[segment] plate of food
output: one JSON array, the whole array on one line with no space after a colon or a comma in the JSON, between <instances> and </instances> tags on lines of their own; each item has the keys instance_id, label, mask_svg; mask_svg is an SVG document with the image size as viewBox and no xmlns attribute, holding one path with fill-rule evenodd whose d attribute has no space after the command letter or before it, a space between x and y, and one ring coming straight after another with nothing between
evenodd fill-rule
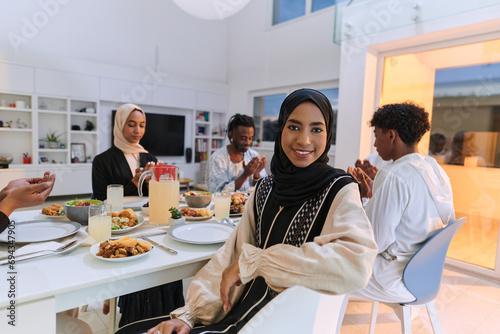
<instances>
[{"instance_id":1,"label":"plate of food","mask_svg":"<svg viewBox=\"0 0 500 334\"><path fill-rule=\"evenodd\" d=\"M64 205L55 203L50 206L42 208L41 214L46 217L50 218L59 219L67 219L64 209Z\"/></svg>"},{"instance_id":2,"label":"plate of food","mask_svg":"<svg viewBox=\"0 0 500 334\"><path fill-rule=\"evenodd\" d=\"M210 219L213 217L213 213L210 209L202 208L194 208L184 207L180 209L182 216L185 217L186 221L201 221Z\"/></svg>"},{"instance_id":3,"label":"plate of food","mask_svg":"<svg viewBox=\"0 0 500 334\"><path fill-rule=\"evenodd\" d=\"M237 217L242 216L244 209L244 207L247 201L247 197L242 193L235 193L231 195L231 197L230 216L233 217Z\"/></svg>"},{"instance_id":4,"label":"plate of food","mask_svg":"<svg viewBox=\"0 0 500 334\"><path fill-rule=\"evenodd\" d=\"M183 242L194 244L212 244L225 242L233 230L234 228L226 224L210 222L190 223L179 224L169 229L167 233L172 239Z\"/></svg>"},{"instance_id":5,"label":"plate of food","mask_svg":"<svg viewBox=\"0 0 500 334\"><path fill-rule=\"evenodd\" d=\"M91 255L100 260L112 262L124 262L138 259L148 255L153 248L151 244L146 241L135 238L130 238L130 236L125 236L116 240L108 240L91 246L90 251Z\"/></svg>"},{"instance_id":6,"label":"plate of food","mask_svg":"<svg viewBox=\"0 0 500 334\"><path fill-rule=\"evenodd\" d=\"M144 217L138 215L131 209L125 209L118 212L112 212L112 234L120 234L125 233L138 227L144 223Z\"/></svg>"}]
</instances>

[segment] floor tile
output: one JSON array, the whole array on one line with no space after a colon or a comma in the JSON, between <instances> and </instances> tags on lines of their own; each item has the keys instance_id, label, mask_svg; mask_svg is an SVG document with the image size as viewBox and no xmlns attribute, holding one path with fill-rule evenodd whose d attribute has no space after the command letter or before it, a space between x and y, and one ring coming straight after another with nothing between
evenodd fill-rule
<instances>
[{"instance_id":1,"label":"floor tile","mask_svg":"<svg viewBox=\"0 0 500 334\"><path fill-rule=\"evenodd\" d=\"M500 331L500 306L498 306L487 318L483 320L479 327L472 333L475 334L484 334L499 333Z\"/></svg>"}]
</instances>

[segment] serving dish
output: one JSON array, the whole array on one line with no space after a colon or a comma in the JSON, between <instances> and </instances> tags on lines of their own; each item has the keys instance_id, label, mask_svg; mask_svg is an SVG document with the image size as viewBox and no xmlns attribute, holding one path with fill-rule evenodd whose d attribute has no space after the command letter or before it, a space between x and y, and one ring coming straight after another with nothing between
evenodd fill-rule
<instances>
[{"instance_id":1,"label":"serving dish","mask_svg":"<svg viewBox=\"0 0 500 334\"><path fill-rule=\"evenodd\" d=\"M144 217L139 215L137 216L138 220L138 224L135 225L131 227L123 229L113 230L111 231L113 235L116 234L121 234L126 233L130 231L135 229L143 224L144 220Z\"/></svg>"},{"instance_id":2,"label":"serving dish","mask_svg":"<svg viewBox=\"0 0 500 334\"><path fill-rule=\"evenodd\" d=\"M151 249L148 252L140 254L134 256L130 256L121 258L105 258L101 256L97 256L98 251L99 253L99 248L100 244L98 243L95 244L90 247L90 253L93 257L103 261L119 263L120 262L126 262L136 260L140 258L142 258L146 256L152 251L154 247L149 242L147 243L151 245Z\"/></svg>"}]
</instances>

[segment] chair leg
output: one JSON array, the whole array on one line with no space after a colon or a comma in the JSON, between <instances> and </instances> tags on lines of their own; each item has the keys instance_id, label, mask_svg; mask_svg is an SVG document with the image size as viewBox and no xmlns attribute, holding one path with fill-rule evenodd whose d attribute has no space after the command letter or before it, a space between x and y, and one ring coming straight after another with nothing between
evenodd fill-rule
<instances>
[{"instance_id":1,"label":"chair leg","mask_svg":"<svg viewBox=\"0 0 500 334\"><path fill-rule=\"evenodd\" d=\"M371 314L370 329L369 333L372 334L374 334L377 317L378 311L379 302L375 301L373 301L372 311Z\"/></svg>"},{"instance_id":2,"label":"chair leg","mask_svg":"<svg viewBox=\"0 0 500 334\"><path fill-rule=\"evenodd\" d=\"M349 300L349 295L346 295L344 298L339 314L336 331L335 333L338 334L340 333L340 331L345 314L346 310Z\"/></svg>"},{"instance_id":3,"label":"chair leg","mask_svg":"<svg viewBox=\"0 0 500 334\"><path fill-rule=\"evenodd\" d=\"M439 319L435 305L434 301L432 301L426 304L426 306L427 312L432 326L435 334L442 334L442 330L440 324Z\"/></svg>"},{"instance_id":4,"label":"chair leg","mask_svg":"<svg viewBox=\"0 0 500 334\"><path fill-rule=\"evenodd\" d=\"M398 309L402 311L402 317L400 317L401 321L401 325L402 333L407 334L411 334L411 308L407 306L400 306L402 307Z\"/></svg>"},{"instance_id":5,"label":"chair leg","mask_svg":"<svg viewBox=\"0 0 500 334\"><path fill-rule=\"evenodd\" d=\"M108 332L109 334L113 334L115 332L116 324L116 313L117 309L116 306L117 297L109 299L110 303L109 308L110 306L109 319Z\"/></svg>"}]
</instances>

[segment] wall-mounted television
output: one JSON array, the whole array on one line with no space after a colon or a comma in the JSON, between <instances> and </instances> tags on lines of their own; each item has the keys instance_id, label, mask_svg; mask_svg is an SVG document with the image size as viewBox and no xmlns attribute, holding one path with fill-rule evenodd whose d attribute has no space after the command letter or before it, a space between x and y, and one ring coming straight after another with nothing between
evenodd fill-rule
<instances>
[{"instance_id":1,"label":"wall-mounted television","mask_svg":"<svg viewBox=\"0 0 500 334\"><path fill-rule=\"evenodd\" d=\"M148 152L156 156L184 156L185 116L179 115L160 114L152 113L145 113L146 117L146 129L145 134L141 140L140 143ZM112 125L114 121L116 110L112 110ZM114 141L114 137L112 132L112 144Z\"/></svg>"}]
</instances>

